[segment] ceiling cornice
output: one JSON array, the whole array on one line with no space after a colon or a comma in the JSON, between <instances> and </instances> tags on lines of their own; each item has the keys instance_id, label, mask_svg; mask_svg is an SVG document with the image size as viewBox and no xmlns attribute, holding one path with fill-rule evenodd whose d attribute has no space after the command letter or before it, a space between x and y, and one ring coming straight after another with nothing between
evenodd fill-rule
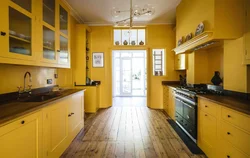
<instances>
[{"instance_id":1,"label":"ceiling cornice","mask_svg":"<svg viewBox=\"0 0 250 158\"><path fill-rule=\"evenodd\" d=\"M70 10L70 14L74 17L77 22L81 24L85 22L84 21L83 19L79 14L66 0L62 0L65 4Z\"/></svg>"},{"instance_id":2,"label":"ceiling cornice","mask_svg":"<svg viewBox=\"0 0 250 158\"><path fill-rule=\"evenodd\" d=\"M150 23L144 22L136 22L138 23L134 23L133 22L134 26L149 25L175 25L175 23L167 23L169 22L163 23L152 23L148 22ZM109 23L98 23L88 22L83 23L86 24L90 26L112 26L115 24Z\"/></svg>"}]
</instances>

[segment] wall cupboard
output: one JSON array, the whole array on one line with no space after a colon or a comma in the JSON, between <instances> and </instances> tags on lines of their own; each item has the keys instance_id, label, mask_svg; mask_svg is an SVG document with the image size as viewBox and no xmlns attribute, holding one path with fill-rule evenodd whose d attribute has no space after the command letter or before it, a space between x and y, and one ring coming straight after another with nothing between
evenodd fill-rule
<instances>
[{"instance_id":1,"label":"wall cupboard","mask_svg":"<svg viewBox=\"0 0 250 158\"><path fill-rule=\"evenodd\" d=\"M0 157L23 157L27 158L42 157L60 157L60 156L70 144L71 142L82 128L83 128L84 120L83 121L84 114L83 110L84 106L84 95L83 91L81 91L76 93L62 99L32 114L29 114L4 125L0 126L0 143L1 147L0 152Z\"/></svg>"},{"instance_id":2,"label":"wall cupboard","mask_svg":"<svg viewBox=\"0 0 250 158\"><path fill-rule=\"evenodd\" d=\"M179 55L175 55L175 70L186 70L187 60L187 55L185 54L177 54Z\"/></svg>"},{"instance_id":3,"label":"wall cupboard","mask_svg":"<svg viewBox=\"0 0 250 158\"><path fill-rule=\"evenodd\" d=\"M69 50L70 46L69 43L70 37L69 26L69 9L59 0L29 0L25 1L17 0L2 0L1 3L1 20L2 22L0 28L0 41L2 46L2 50L0 53L0 63L16 64L27 65L70 68L70 54Z\"/></svg>"}]
</instances>

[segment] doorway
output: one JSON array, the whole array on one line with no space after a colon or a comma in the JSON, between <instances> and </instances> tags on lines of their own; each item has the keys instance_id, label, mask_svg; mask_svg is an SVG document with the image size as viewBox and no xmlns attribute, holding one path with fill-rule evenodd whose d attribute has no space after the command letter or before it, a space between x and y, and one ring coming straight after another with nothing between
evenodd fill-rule
<instances>
[{"instance_id":1,"label":"doorway","mask_svg":"<svg viewBox=\"0 0 250 158\"><path fill-rule=\"evenodd\" d=\"M113 53L113 75L112 73L113 79L113 98L114 96L117 103L117 97L140 97L142 98L143 102L145 102L145 100L147 92L147 58L146 50L114 50ZM132 101L134 99L128 98ZM137 99L138 102L138 98Z\"/></svg>"}]
</instances>

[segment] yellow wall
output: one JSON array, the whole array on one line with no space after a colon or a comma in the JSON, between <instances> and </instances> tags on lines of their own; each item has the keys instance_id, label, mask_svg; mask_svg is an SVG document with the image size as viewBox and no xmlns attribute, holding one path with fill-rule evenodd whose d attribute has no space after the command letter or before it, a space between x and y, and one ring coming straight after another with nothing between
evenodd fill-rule
<instances>
[{"instance_id":1,"label":"yellow wall","mask_svg":"<svg viewBox=\"0 0 250 158\"><path fill-rule=\"evenodd\" d=\"M175 33L173 30L174 26L170 25L148 25L147 28L147 46L143 47L128 47L127 49L144 49L148 50L148 60L149 62L148 69L150 76L148 79L148 106L152 108L163 108L162 87L161 81L166 80L178 80L179 73L174 70L174 52L170 51L175 47ZM91 68L91 80L101 80L100 91L101 96L100 101L100 107L107 107L112 105L112 49L126 49L126 48L113 47L112 37L112 33L113 27L111 26L91 26L91 36L92 52L104 52L104 68ZM152 64L152 57L151 52L152 48L165 48L167 53L166 57L167 65L167 76L161 77L153 77L151 68Z\"/></svg>"}]
</instances>

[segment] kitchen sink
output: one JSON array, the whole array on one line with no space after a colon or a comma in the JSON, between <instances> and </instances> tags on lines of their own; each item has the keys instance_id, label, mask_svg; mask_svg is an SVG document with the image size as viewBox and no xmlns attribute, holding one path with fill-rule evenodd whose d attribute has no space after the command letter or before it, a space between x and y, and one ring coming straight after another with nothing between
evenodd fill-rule
<instances>
[{"instance_id":1,"label":"kitchen sink","mask_svg":"<svg viewBox=\"0 0 250 158\"><path fill-rule=\"evenodd\" d=\"M48 94L43 94L29 97L19 101L23 102L41 102L46 101L52 99L61 95L62 94L56 93L46 93Z\"/></svg>"}]
</instances>

